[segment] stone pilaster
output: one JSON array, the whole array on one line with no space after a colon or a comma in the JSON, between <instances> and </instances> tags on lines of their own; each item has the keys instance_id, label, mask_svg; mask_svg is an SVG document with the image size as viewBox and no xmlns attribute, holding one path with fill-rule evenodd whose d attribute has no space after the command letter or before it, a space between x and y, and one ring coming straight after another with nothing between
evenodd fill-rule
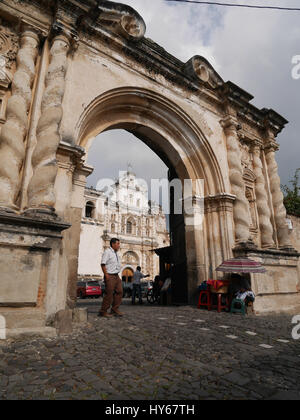
<instances>
[{"instance_id":1,"label":"stone pilaster","mask_svg":"<svg viewBox=\"0 0 300 420\"><path fill-rule=\"evenodd\" d=\"M38 54L39 40L39 36L35 30L30 28L26 27L21 34L20 43L20 48L17 55L17 65L15 74L12 83L12 94L7 103L6 117L6 121L1 131L0 142L0 206L4 211L13 212L19 209L16 203L20 187L20 174L26 153L25 140L28 130L28 115L32 100L32 87L36 71L36 61Z\"/></svg>"},{"instance_id":2,"label":"stone pilaster","mask_svg":"<svg viewBox=\"0 0 300 420\"><path fill-rule=\"evenodd\" d=\"M254 172L256 176L256 188L257 208L258 212L260 229L261 237L261 244L262 248L275 248L274 236L273 238L274 230L271 221L271 213L267 196L266 184L265 179L263 172L263 166L261 158L262 144L259 142L255 142L252 149L253 153L253 166Z\"/></svg>"},{"instance_id":3,"label":"stone pilaster","mask_svg":"<svg viewBox=\"0 0 300 420\"><path fill-rule=\"evenodd\" d=\"M283 201L284 198L281 189L281 185L280 178L278 172L278 166L276 160L276 152L279 148L278 144L276 143L274 139L271 139L265 149L266 162L267 162L271 193L272 197L274 212L275 221L276 225L279 247L283 249L288 249L292 248L290 243L288 227L286 221L287 213Z\"/></svg>"},{"instance_id":4,"label":"stone pilaster","mask_svg":"<svg viewBox=\"0 0 300 420\"><path fill-rule=\"evenodd\" d=\"M54 185L57 173L56 153L60 141L59 126L61 122L63 114L62 102L65 90L65 80L68 62L68 55L71 45L69 37L62 33L53 38L50 53L50 62L45 82L45 90L43 96L41 108L41 115L37 129L37 144L32 157L33 175L28 188L28 207L27 211L47 212L54 213L55 200Z\"/></svg>"},{"instance_id":5,"label":"stone pilaster","mask_svg":"<svg viewBox=\"0 0 300 420\"><path fill-rule=\"evenodd\" d=\"M227 147L229 171L229 175L231 186L231 192L236 198L233 210L233 215L235 226L235 236L237 243L244 243L251 242L250 227L250 223L248 215L249 211L249 205L245 195L245 186L243 178L243 170L241 161L242 157L241 151L239 145L239 140L237 132L238 128L238 123L234 117L230 116L220 121L226 135L227 141Z\"/></svg>"}]
</instances>

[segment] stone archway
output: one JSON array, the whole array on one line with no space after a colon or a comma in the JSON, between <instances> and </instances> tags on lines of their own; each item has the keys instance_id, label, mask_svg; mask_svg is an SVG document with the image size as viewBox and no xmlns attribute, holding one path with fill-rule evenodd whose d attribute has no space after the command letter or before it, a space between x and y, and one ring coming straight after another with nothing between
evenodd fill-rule
<instances>
[{"instance_id":1,"label":"stone archway","mask_svg":"<svg viewBox=\"0 0 300 420\"><path fill-rule=\"evenodd\" d=\"M173 178L178 178L183 182L187 179L195 180L204 179L204 190L200 194L213 197L224 192L224 181L221 175L221 171L214 153L206 137L198 126L183 110L171 101L155 92L135 87L127 87L106 92L98 97L87 106L84 112L80 117L74 131L74 143L84 149L87 157L91 145L97 135L102 132L113 129L124 129L130 132L147 144L153 151L157 153L170 169ZM187 278L186 293L188 302L194 302L196 297L197 285L208 276L212 250L208 250L209 245L214 247L213 253L219 248L212 264L221 263L221 259L226 255L226 243L213 243L213 235L221 236L220 232L211 232L206 219L203 226L186 225L183 216L181 220L176 217L173 240L177 248L176 257L183 277ZM73 245L79 240L81 208L69 208L69 214L72 222L72 228L65 234L72 236L72 250L66 250L66 257L69 261L69 302L74 301L74 279L76 275L74 262L77 258L77 248ZM194 190L192 199L195 207L199 205L200 198ZM77 193L77 200L82 203L83 195L82 186ZM60 189L56 189L58 207L60 196ZM206 235L211 235L211 239L208 245ZM76 184L72 187L76 190ZM227 222L224 220L225 227Z\"/></svg>"},{"instance_id":2,"label":"stone archway","mask_svg":"<svg viewBox=\"0 0 300 420\"><path fill-rule=\"evenodd\" d=\"M75 144L84 148L87 153L96 135L107 130L121 128L130 132L150 146L162 159L172 165L181 179L205 179L205 194L214 195L225 191L224 179L215 154L201 127L194 122L180 107L170 100L156 92L130 86L106 92L91 102L86 108L76 125L72 140Z\"/></svg>"},{"instance_id":3,"label":"stone archway","mask_svg":"<svg viewBox=\"0 0 300 420\"><path fill-rule=\"evenodd\" d=\"M183 253L187 258L188 301L193 302L199 281L216 274L215 270L219 263L235 254L250 255L262 262L271 274L268 278L255 277L251 280L258 297L256 306L260 312L299 307L299 254L291 247L275 153L279 148L276 138L288 121L271 109L259 109L251 104L252 96L231 82L225 82L204 57L194 56L184 64L145 36L146 26L142 17L131 7L110 1L78 0L52 0L40 2L23 0L0 2L1 31L5 36L5 50L1 49L3 67L0 76L0 265L1 271L0 294L1 315L6 317L8 329L33 329L53 325L56 313L75 306L79 238L86 180L92 169L87 165L85 156L95 136L107 130L118 128L128 130L151 147L171 168L170 179L204 179L204 224L195 226L193 215L174 222L178 232L176 240L186 245L187 252L178 252L178 259ZM245 161L255 176L251 201L256 218L256 249L250 239L249 202L246 197L243 169ZM190 199L193 210L200 207L200 197L192 190Z\"/></svg>"}]
</instances>

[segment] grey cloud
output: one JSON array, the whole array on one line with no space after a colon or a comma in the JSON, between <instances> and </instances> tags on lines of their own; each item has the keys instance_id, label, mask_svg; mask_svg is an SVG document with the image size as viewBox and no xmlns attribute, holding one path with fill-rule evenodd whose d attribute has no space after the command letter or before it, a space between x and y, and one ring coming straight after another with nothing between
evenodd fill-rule
<instances>
[{"instance_id":1,"label":"grey cloud","mask_svg":"<svg viewBox=\"0 0 300 420\"><path fill-rule=\"evenodd\" d=\"M147 146L141 141L136 138L132 135L123 130L114 130L103 133L97 137L92 146L89 153L88 162L95 167L94 172L87 181L89 186L96 186L99 179L105 178L116 179L120 171L126 171L129 162L132 166L133 170L139 178L144 179L150 186L152 178L166 178L168 169L159 157Z\"/></svg>"},{"instance_id":2,"label":"grey cloud","mask_svg":"<svg viewBox=\"0 0 300 420\"><path fill-rule=\"evenodd\" d=\"M290 121L289 127L278 137L282 148L278 154L279 169L283 184L288 182L296 168L300 166L300 143L297 136L300 130L299 103L300 80L296 81L291 78L292 56L300 54L300 39L299 12L277 12L242 9L231 9L183 4L183 5L168 3L162 0L149 1L139 0L123 0L134 8L145 18L147 26L147 36L153 39L181 60L186 61L195 54L202 54L215 66L224 79L229 79L254 95L254 103L260 107L274 108ZM140 141L132 139L127 133L118 139L117 132L101 134L111 140L95 143L91 159L96 162L97 170L92 179L97 178L98 174L108 171L104 174L115 177L119 168L126 168L127 161L134 157L132 164L139 176L152 177L154 172L161 176L167 171L159 159ZM285 2L287 6L299 6L299 0ZM282 0L272 0L272 4L282 6ZM116 157L116 143L118 148Z\"/></svg>"}]
</instances>

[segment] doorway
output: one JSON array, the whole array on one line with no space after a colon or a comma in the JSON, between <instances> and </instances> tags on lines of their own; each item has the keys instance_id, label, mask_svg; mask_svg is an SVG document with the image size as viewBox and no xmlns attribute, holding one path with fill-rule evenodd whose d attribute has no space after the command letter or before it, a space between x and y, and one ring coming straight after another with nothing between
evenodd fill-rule
<instances>
[{"instance_id":1,"label":"doorway","mask_svg":"<svg viewBox=\"0 0 300 420\"><path fill-rule=\"evenodd\" d=\"M150 138L138 138L134 133L119 129L112 129L98 135L89 149L88 164L94 167L94 172L87 180L88 189L85 195L86 206L91 206L91 197L96 196L95 201L92 205L95 226L91 225L91 220L83 221L84 225L82 231L86 229L85 225L87 222L89 239L81 240L79 258L79 267L82 266L82 257L91 259L91 263L85 264L87 268L97 259L92 250L87 254L81 243L89 244L96 242L96 230L101 231L101 227L97 227L98 222L103 221L105 235L99 234L102 245L99 249L100 255L109 245L110 240L115 237L121 240L120 258L123 268L121 275L124 284L132 283L134 274L133 267L141 266L143 273L149 275L149 280L154 280L157 275L161 276L163 281L172 275L173 304L186 304L188 300L184 214L175 214L175 200L182 201L182 190L179 198L167 184L179 179L175 169L169 160L161 152L158 156L157 149L153 150L153 145ZM156 248L167 248L171 246L173 250L172 269L167 273L161 272L159 259L155 253ZM152 180L163 180L167 185L161 184L159 191L155 191L156 198L152 189ZM95 240L91 237L93 229L95 233ZM107 185L110 178L112 185ZM102 158L108 156L107 160Z\"/></svg>"},{"instance_id":2,"label":"doorway","mask_svg":"<svg viewBox=\"0 0 300 420\"><path fill-rule=\"evenodd\" d=\"M132 283L133 279L134 272L133 271L131 268L125 268L127 269L123 270L122 277L122 281L126 283L126 284L131 283Z\"/></svg>"}]
</instances>

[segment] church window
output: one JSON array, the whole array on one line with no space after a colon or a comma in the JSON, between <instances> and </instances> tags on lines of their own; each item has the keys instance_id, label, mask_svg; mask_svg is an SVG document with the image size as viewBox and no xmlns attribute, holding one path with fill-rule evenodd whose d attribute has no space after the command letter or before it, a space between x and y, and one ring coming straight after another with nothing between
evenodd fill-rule
<instances>
[{"instance_id":1,"label":"church window","mask_svg":"<svg viewBox=\"0 0 300 420\"><path fill-rule=\"evenodd\" d=\"M95 206L93 202L88 202L86 203L85 216L87 218L94 218L95 216Z\"/></svg>"},{"instance_id":2,"label":"church window","mask_svg":"<svg viewBox=\"0 0 300 420\"><path fill-rule=\"evenodd\" d=\"M128 221L127 224L127 234L132 234L133 229L133 225L131 221Z\"/></svg>"}]
</instances>

